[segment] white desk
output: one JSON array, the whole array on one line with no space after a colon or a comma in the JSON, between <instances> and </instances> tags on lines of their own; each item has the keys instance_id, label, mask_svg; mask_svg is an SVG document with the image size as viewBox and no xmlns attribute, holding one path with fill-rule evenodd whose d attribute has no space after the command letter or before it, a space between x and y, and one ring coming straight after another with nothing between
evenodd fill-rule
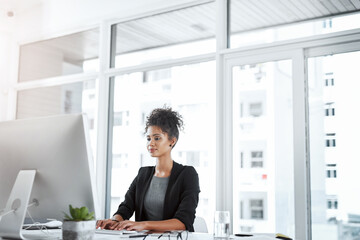
<instances>
[{"instance_id":1,"label":"white desk","mask_svg":"<svg viewBox=\"0 0 360 240\"><path fill-rule=\"evenodd\" d=\"M62 234L61 230L49 230L45 232L41 232L40 230L28 230L22 232L25 234L31 239L36 239L36 236L40 236L49 237L45 239L62 239ZM251 237L240 237L230 236L229 240L278 240L275 238L275 234L261 233L255 234ZM214 240L213 234L201 233L189 233L188 240ZM130 239L118 236L120 235L101 234L95 234L94 239ZM154 236L148 235L145 240L158 240L158 235ZM168 240L168 236L164 236L159 240ZM142 240L143 237L139 238L133 238L133 240ZM171 237L170 240L179 240L175 237ZM183 234L183 240L186 240L186 238ZM224 239L218 239L221 240L226 240Z\"/></svg>"}]
</instances>

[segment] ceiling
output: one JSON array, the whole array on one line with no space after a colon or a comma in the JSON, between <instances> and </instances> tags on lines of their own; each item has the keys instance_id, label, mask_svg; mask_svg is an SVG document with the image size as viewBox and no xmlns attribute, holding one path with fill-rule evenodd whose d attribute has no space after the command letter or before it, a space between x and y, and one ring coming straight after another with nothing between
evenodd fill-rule
<instances>
[{"instance_id":1,"label":"ceiling","mask_svg":"<svg viewBox=\"0 0 360 240\"><path fill-rule=\"evenodd\" d=\"M336 15L354 12L360 10L360 0L258 0L254 1L244 0L233 0L231 3L231 10L230 14L232 19L232 32L239 32L267 27L280 25L313 19L336 16Z\"/></svg>"},{"instance_id":2,"label":"ceiling","mask_svg":"<svg viewBox=\"0 0 360 240\"><path fill-rule=\"evenodd\" d=\"M4 31L6 32L10 31L13 26L15 18L23 13L28 10L37 5L39 5L44 1L42 0L0 0L0 32Z\"/></svg>"},{"instance_id":3,"label":"ceiling","mask_svg":"<svg viewBox=\"0 0 360 240\"><path fill-rule=\"evenodd\" d=\"M8 17L7 14L9 12L13 12L15 17L17 14L21 14L22 12L27 10L36 5L42 4L43 0L0 0L0 19L2 19L6 17Z\"/></svg>"},{"instance_id":4,"label":"ceiling","mask_svg":"<svg viewBox=\"0 0 360 240\"><path fill-rule=\"evenodd\" d=\"M202 4L177 10L120 23L116 25L116 50L117 54L126 53L147 49L212 38L215 36L216 18L216 3L211 1ZM232 0L230 4L231 32L236 33L275 26L305 21L313 19L325 18L360 11L360 0ZM67 59L74 62L98 57L99 33L97 29L40 42L44 46L56 49L64 53ZM14 0L10 1L0 0L0 9L8 8L12 5L17 9L21 9L34 4L45 3L40 0Z\"/></svg>"},{"instance_id":5,"label":"ceiling","mask_svg":"<svg viewBox=\"0 0 360 240\"><path fill-rule=\"evenodd\" d=\"M117 53L124 53L187 42L210 38L215 36L216 16L215 2L207 3L171 12L156 15L118 24L116 29L117 31ZM230 0L230 25L231 33L238 33L253 30L316 19L336 16L342 14L352 13L360 10L360 0Z\"/></svg>"}]
</instances>

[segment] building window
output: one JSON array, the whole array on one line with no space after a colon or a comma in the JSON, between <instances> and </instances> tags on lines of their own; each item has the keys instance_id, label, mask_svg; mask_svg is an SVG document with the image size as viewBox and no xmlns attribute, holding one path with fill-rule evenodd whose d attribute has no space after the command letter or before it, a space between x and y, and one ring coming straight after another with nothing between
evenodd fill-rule
<instances>
[{"instance_id":1,"label":"building window","mask_svg":"<svg viewBox=\"0 0 360 240\"><path fill-rule=\"evenodd\" d=\"M329 102L325 104L325 116L335 116L335 111L334 102Z\"/></svg>"},{"instance_id":2,"label":"building window","mask_svg":"<svg viewBox=\"0 0 360 240\"><path fill-rule=\"evenodd\" d=\"M121 153L119 154L114 154L113 157L112 167L115 168L127 168L128 166L128 154L126 153Z\"/></svg>"},{"instance_id":3,"label":"building window","mask_svg":"<svg viewBox=\"0 0 360 240\"><path fill-rule=\"evenodd\" d=\"M240 219L243 219L244 217L244 208L243 204L244 206L242 199L240 202Z\"/></svg>"},{"instance_id":4,"label":"building window","mask_svg":"<svg viewBox=\"0 0 360 240\"><path fill-rule=\"evenodd\" d=\"M336 170L327 170L327 178L336 178L337 177L336 174Z\"/></svg>"},{"instance_id":5,"label":"building window","mask_svg":"<svg viewBox=\"0 0 360 240\"><path fill-rule=\"evenodd\" d=\"M144 84L146 82L156 82L162 80L171 79L171 68L166 68L168 69L162 69L150 71L145 72L143 80Z\"/></svg>"},{"instance_id":6,"label":"building window","mask_svg":"<svg viewBox=\"0 0 360 240\"><path fill-rule=\"evenodd\" d=\"M326 169L327 173L327 178L337 178L337 173L336 164L327 164L326 167L327 171Z\"/></svg>"},{"instance_id":7,"label":"building window","mask_svg":"<svg viewBox=\"0 0 360 240\"><path fill-rule=\"evenodd\" d=\"M329 28L330 30L332 27L332 19L325 19L323 22L323 28L325 29Z\"/></svg>"},{"instance_id":8,"label":"building window","mask_svg":"<svg viewBox=\"0 0 360 240\"><path fill-rule=\"evenodd\" d=\"M334 86L334 81L333 72L327 72L329 73L325 73L325 86Z\"/></svg>"},{"instance_id":9,"label":"building window","mask_svg":"<svg viewBox=\"0 0 360 240\"><path fill-rule=\"evenodd\" d=\"M255 151L251 152L251 168L263 168L263 152L261 151Z\"/></svg>"},{"instance_id":10,"label":"building window","mask_svg":"<svg viewBox=\"0 0 360 240\"><path fill-rule=\"evenodd\" d=\"M337 198L331 197L333 198L328 198L327 201L327 208L330 209L338 209L338 202Z\"/></svg>"},{"instance_id":11,"label":"building window","mask_svg":"<svg viewBox=\"0 0 360 240\"><path fill-rule=\"evenodd\" d=\"M325 86L334 86L334 78L326 78L325 81Z\"/></svg>"},{"instance_id":12,"label":"building window","mask_svg":"<svg viewBox=\"0 0 360 240\"><path fill-rule=\"evenodd\" d=\"M118 112L114 112L114 126L128 126L129 124L129 111L122 111Z\"/></svg>"},{"instance_id":13,"label":"building window","mask_svg":"<svg viewBox=\"0 0 360 240\"><path fill-rule=\"evenodd\" d=\"M244 168L244 155L242 151L240 154L240 168Z\"/></svg>"},{"instance_id":14,"label":"building window","mask_svg":"<svg viewBox=\"0 0 360 240\"><path fill-rule=\"evenodd\" d=\"M336 147L336 144L335 133L327 133L326 136L326 142L325 140L326 147Z\"/></svg>"},{"instance_id":15,"label":"building window","mask_svg":"<svg viewBox=\"0 0 360 240\"><path fill-rule=\"evenodd\" d=\"M187 164L191 166L198 167L200 166L200 152L196 151L189 151L187 152L186 153L186 160Z\"/></svg>"},{"instance_id":16,"label":"building window","mask_svg":"<svg viewBox=\"0 0 360 240\"><path fill-rule=\"evenodd\" d=\"M243 116L243 104L241 101L240 106L240 118L244 117Z\"/></svg>"},{"instance_id":17,"label":"building window","mask_svg":"<svg viewBox=\"0 0 360 240\"><path fill-rule=\"evenodd\" d=\"M263 200L261 199L252 199L251 198L250 203L251 219L264 219L264 211Z\"/></svg>"},{"instance_id":18,"label":"building window","mask_svg":"<svg viewBox=\"0 0 360 240\"><path fill-rule=\"evenodd\" d=\"M258 117L262 115L263 111L262 107L262 103L260 102L256 102L258 103L250 103L249 106L249 115L254 117Z\"/></svg>"}]
</instances>

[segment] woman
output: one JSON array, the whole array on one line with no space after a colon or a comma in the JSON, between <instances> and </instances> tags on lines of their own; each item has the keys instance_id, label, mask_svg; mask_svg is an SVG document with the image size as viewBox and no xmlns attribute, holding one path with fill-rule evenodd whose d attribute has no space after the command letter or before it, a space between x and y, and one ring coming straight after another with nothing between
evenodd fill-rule
<instances>
[{"instance_id":1,"label":"woman","mask_svg":"<svg viewBox=\"0 0 360 240\"><path fill-rule=\"evenodd\" d=\"M96 228L103 228L115 230L122 230L122 229L139 231L146 230L164 231L171 230L183 230L194 231L193 226L200 188L198 176L196 170L190 166L184 166L173 161L171 157L171 151L177 143L179 136L179 129L182 129L183 123L181 115L169 108L164 107L153 110L147 120L145 130L147 141L147 149L151 156L156 159L156 166L140 168L138 174L133 181L128 190L125 196L125 200L120 204L117 211L111 219L102 220L98 220ZM128 220L132 215L135 210L135 221Z\"/></svg>"}]
</instances>

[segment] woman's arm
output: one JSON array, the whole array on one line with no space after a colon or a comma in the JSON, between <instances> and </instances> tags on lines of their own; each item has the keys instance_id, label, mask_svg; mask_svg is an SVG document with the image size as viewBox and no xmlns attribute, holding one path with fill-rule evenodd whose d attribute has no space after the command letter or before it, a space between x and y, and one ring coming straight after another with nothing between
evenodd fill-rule
<instances>
[{"instance_id":1,"label":"woman's arm","mask_svg":"<svg viewBox=\"0 0 360 240\"><path fill-rule=\"evenodd\" d=\"M196 210L198 203L200 190L199 183L199 178L195 168L188 166L186 169L183 185L182 191L180 195L181 200L179 205L173 217L180 220L184 224L186 229L190 231L194 231L193 229L193 225L195 217Z\"/></svg>"},{"instance_id":2,"label":"woman's arm","mask_svg":"<svg viewBox=\"0 0 360 240\"><path fill-rule=\"evenodd\" d=\"M117 211L113 216L111 219L98 220L96 224L96 228L107 229L112 229L116 226L117 226L119 222L124 221L124 219L129 219L132 215L135 209L135 199L136 185L138 176L136 176L125 195L125 199L119 206Z\"/></svg>"},{"instance_id":3,"label":"woman's arm","mask_svg":"<svg viewBox=\"0 0 360 240\"><path fill-rule=\"evenodd\" d=\"M96 224L96 228L107 229L113 229L111 228L119 223L119 222L124 221L124 220L121 215L117 215L119 214L115 215L110 219L98 220Z\"/></svg>"},{"instance_id":4,"label":"woman's arm","mask_svg":"<svg viewBox=\"0 0 360 240\"><path fill-rule=\"evenodd\" d=\"M165 220L159 221L142 221L136 222L127 220L119 222L111 226L109 229L118 230L123 230L121 229L138 231L147 230L163 231L176 230L186 230L185 225L179 220L174 218L174 219Z\"/></svg>"},{"instance_id":5,"label":"woman's arm","mask_svg":"<svg viewBox=\"0 0 360 240\"><path fill-rule=\"evenodd\" d=\"M124 201L120 204L117 211L114 215L114 216L118 215L123 217L122 218L123 220L128 219L130 219L134 212L136 207L135 205L136 197L136 192L137 182L139 175L140 170L139 170L138 174L134 179L131 184L127 192L126 192Z\"/></svg>"}]
</instances>

